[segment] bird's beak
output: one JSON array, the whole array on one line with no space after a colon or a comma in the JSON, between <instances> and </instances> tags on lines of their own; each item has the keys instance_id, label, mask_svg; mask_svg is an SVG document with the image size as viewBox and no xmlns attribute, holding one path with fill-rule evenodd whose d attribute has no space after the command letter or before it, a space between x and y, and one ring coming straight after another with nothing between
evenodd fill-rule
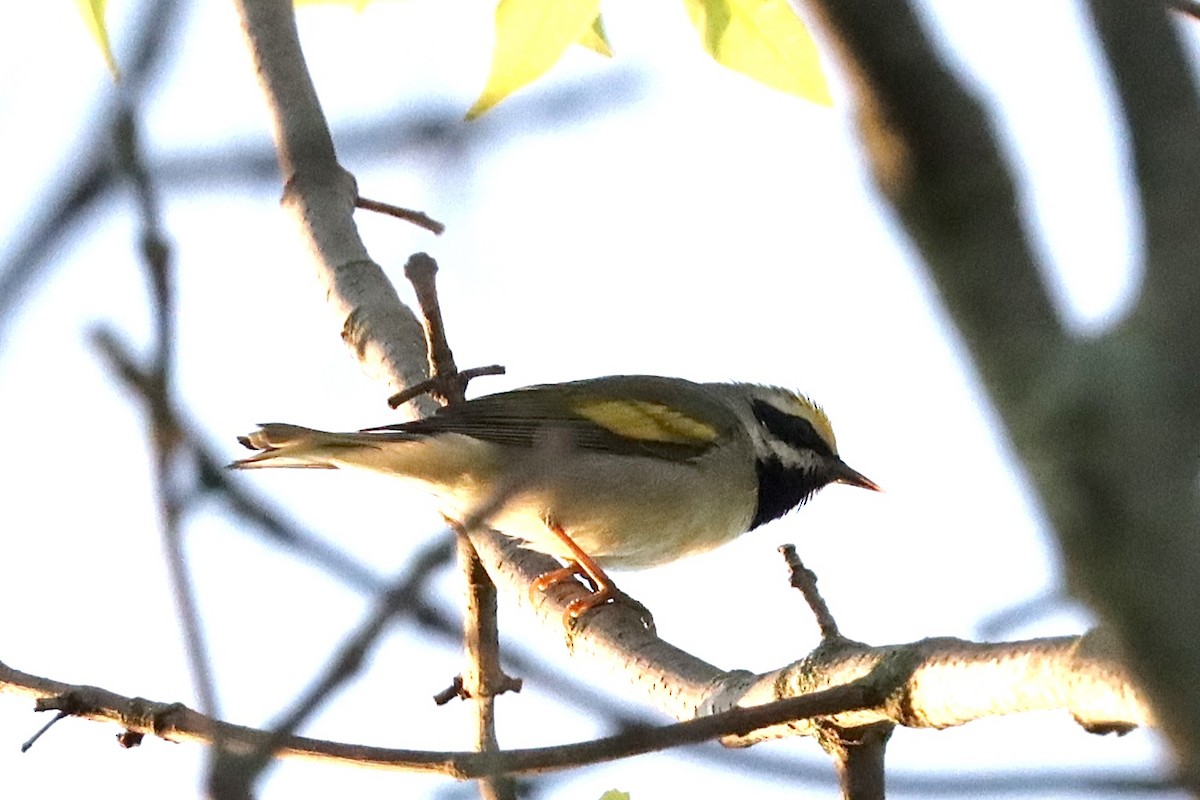
<instances>
[{"instance_id":1,"label":"bird's beak","mask_svg":"<svg viewBox=\"0 0 1200 800\"><path fill-rule=\"evenodd\" d=\"M841 483L859 487L877 492L881 492L882 488L870 479L850 467L843 462L838 460L834 467L833 478L833 482Z\"/></svg>"}]
</instances>

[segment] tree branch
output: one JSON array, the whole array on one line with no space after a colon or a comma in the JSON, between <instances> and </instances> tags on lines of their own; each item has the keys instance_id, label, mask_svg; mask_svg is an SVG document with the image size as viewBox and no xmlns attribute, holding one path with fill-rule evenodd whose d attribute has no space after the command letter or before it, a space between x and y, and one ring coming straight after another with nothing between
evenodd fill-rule
<instances>
[{"instance_id":1,"label":"tree branch","mask_svg":"<svg viewBox=\"0 0 1200 800\"><path fill-rule=\"evenodd\" d=\"M1073 447L1066 485L1076 492L1070 516L1056 511L1074 575L1087 588L1089 599L1113 624L1124 650L1144 679L1160 713L1186 783L1193 792L1200 792L1200 687L1195 680L1200 659L1200 585L1195 578L1200 572L1200 498L1196 484L1196 465L1200 457L1200 368L1193 355L1200 347L1200 324L1195 303L1200 291L1200 105L1192 71L1167 12L1157 5L1117 0L1092 0L1090 8L1122 102L1142 210L1145 239L1145 277L1138 302L1127 322L1099 342L1072 408L1089 440L1063 442Z\"/></svg>"},{"instance_id":2,"label":"tree branch","mask_svg":"<svg viewBox=\"0 0 1200 800\"><path fill-rule=\"evenodd\" d=\"M857 646L819 654L757 678L741 698L743 705L720 712L711 709L698 719L656 728L644 728L584 743L488 753L451 753L369 747L286 736L277 755L313 758L376 767L440 773L466 778L520 772L537 772L599 762L720 737L728 745L741 746L782 735L814 735L817 725L833 724L848 728L888 721L910 727L943 728L986 716L1032 710L1067 709L1082 721L1124 726L1153 723L1148 710L1112 663L1089 656L1077 638L1065 637L1007 644L978 644L952 639L938 639L880 648ZM95 687L75 686L24 673L0 663L0 692L43 698L38 710L66 710L78 716L115 722L127 729L173 740L208 742L218 732L226 749L237 755L263 746L270 733L213 720L181 706L125 697Z\"/></svg>"},{"instance_id":3,"label":"tree branch","mask_svg":"<svg viewBox=\"0 0 1200 800\"><path fill-rule=\"evenodd\" d=\"M1093 0L1092 8L1127 116L1146 229L1146 280L1133 314L1106 336L1073 340L1060 328L1018 217L1014 192L982 108L942 64L907 5L847 0L811 0L837 41L855 82L861 136L873 160L877 183L897 210L920 249L1038 491L1065 552L1070 583L1109 623L1156 703L1192 791L1200 791L1200 685L1194 680L1200 659L1200 584L1194 578L1200 570L1200 497L1196 485L1196 464L1200 454L1200 372L1191 356L1200 346L1195 300L1200 294L1200 224L1200 116L1193 79L1163 5L1126 0Z\"/></svg>"},{"instance_id":4,"label":"tree branch","mask_svg":"<svg viewBox=\"0 0 1200 800\"><path fill-rule=\"evenodd\" d=\"M264 94L272 115L273 131L279 162L285 181L283 204L292 212L310 246L327 299L340 324L342 338L371 377L388 385L390 395L427 378L423 332L416 316L401 301L379 265L370 258L351 217L359 195L353 177L338 164L330 132L302 55L290 0L237 0L236 4ZM415 417L432 413L437 406L427 397L414 398L409 410Z\"/></svg>"}]
</instances>

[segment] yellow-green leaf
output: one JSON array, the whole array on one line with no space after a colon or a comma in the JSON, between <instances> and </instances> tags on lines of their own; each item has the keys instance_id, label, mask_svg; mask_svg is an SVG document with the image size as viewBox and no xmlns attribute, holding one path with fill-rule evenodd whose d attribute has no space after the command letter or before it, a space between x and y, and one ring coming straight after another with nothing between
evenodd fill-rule
<instances>
[{"instance_id":1,"label":"yellow-green leaf","mask_svg":"<svg viewBox=\"0 0 1200 800\"><path fill-rule=\"evenodd\" d=\"M631 800L631 797L630 793L617 790L608 790L601 796L600 800Z\"/></svg>"},{"instance_id":2,"label":"yellow-green leaf","mask_svg":"<svg viewBox=\"0 0 1200 800\"><path fill-rule=\"evenodd\" d=\"M373 0L293 0L293 4L297 7L323 5L346 6L357 12L362 12Z\"/></svg>"},{"instance_id":3,"label":"yellow-green leaf","mask_svg":"<svg viewBox=\"0 0 1200 800\"><path fill-rule=\"evenodd\" d=\"M603 56L611 58L614 54L604 29L601 16L597 15L590 26L586 29L577 43Z\"/></svg>"},{"instance_id":4,"label":"yellow-green leaf","mask_svg":"<svg viewBox=\"0 0 1200 800\"><path fill-rule=\"evenodd\" d=\"M115 80L120 80L120 73L113 54L105 22L105 16L107 0L75 0L78 10L89 32L100 48L107 67Z\"/></svg>"},{"instance_id":5,"label":"yellow-green leaf","mask_svg":"<svg viewBox=\"0 0 1200 800\"><path fill-rule=\"evenodd\" d=\"M785 0L684 0L692 20L701 35L706 50L719 63L767 85L823 105L833 105L826 78L821 69L816 45L809 31Z\"/></svg>"},{"instance_id":6,"label":"yellow-green leaf","mask_svg":"<svg viewBox=\"0 0 1200 800\"><path fill-rule=\"evenodd\" d=\"M495 42L491 70L484 90L466 115L470 120L487 111L513 92L538 78L555 65L569 46L580 40L598 15L600 0L499 0L495 19Z\"/></svg>"}]
</instances>

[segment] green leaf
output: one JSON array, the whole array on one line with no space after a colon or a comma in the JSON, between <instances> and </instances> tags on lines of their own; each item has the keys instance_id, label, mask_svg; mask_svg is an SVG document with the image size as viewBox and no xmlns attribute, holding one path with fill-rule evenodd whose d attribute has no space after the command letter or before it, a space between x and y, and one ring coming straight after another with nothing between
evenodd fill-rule
<instances>
[{"instance_id":1,"label":"green leaf","mask_svg":"<svg viewBox=\"0 0 1200 800\"><path fill-rule=\"evenodd\" d=\"M491 70L484 90L467 114L467 120L478 117L515 91L536 79L553 67L571 44L581 40L598 15L600 0L499 0L495 19L495 43Z\"/></svg>"},{"instance_id":2,"label":"green leaf","mask_svg":"<svg viewBox=\"0 0 1200 800\"><path fill-rule=\"evenodd\" d=\"M833 105L825 77L821 69L816 45L810 33L785 0L684 0L693 23L701 35L706 51L719 63L769 86L823 105Z\"/></svg>"},{"instance_id":3,"label":"green leaf","mask_svg":"<svg viewBox=\"0 0 1200 800\"><path fill-rule=\"evenodd\" d=\"M601 16L597 15L590 26L576 43L608 58L613 57L613 51L604 29Z\"/></svg>"},{"instance_id":4,"label":"green leaf","mask_svg":"<svg viewBox=\"0 0 1200 800\"><path fill-rule=\"evenodd\" d=\"M600 800L631 800L631 795L627 792L623 792L615 789L606 791L601 797Z\"/></svg>"},{"instance_id":5,"label":"green leaf","mask_svg":"<svg viewBox=\"0 0 1200 800\"><path fill-rule=\"evenodd\" d=\"M105 16L107 0L76 0L77 8L87 27L89 32L100 48L107 67L115 80L120 81L120 73L115 61L105 23Z\"/></svg>"}]
</instances>

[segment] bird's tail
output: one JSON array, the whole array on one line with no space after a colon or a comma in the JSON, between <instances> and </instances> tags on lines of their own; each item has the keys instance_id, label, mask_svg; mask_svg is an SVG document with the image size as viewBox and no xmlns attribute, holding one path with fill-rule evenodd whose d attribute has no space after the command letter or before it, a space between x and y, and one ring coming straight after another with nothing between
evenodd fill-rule
<instances>
[{"instance_id":1,"label":"bird's tail","mask_svg":"<svg viewBox=\"0 0 1200 800\"><path fill-rule=\"evenodd\" d=\"M411 440L416 437L394 432L387 434L359 433L332 433L284 423L266 423L260 425L259 429L237 439L243 446L257 452L253 455L229 464L230 469L285 468L314 468L333 469L345 466L378 467L374 462L380 461L382 446Z\"/></svg>"}]
</instances>

